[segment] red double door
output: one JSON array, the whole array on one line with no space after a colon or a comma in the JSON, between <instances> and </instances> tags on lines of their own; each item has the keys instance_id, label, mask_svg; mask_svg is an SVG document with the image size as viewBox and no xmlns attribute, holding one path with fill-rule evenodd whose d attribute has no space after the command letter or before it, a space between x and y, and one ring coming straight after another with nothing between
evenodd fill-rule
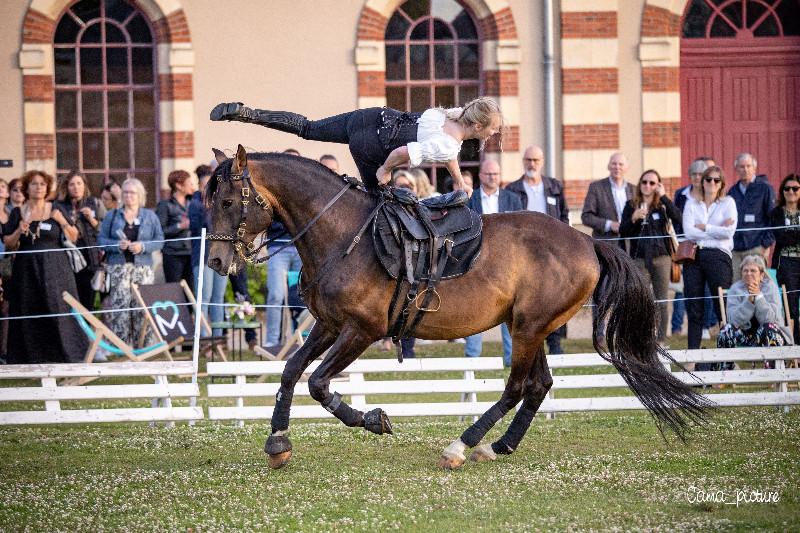
<instances>
[{"instance_id":1,"label":"red double door","mask_svg":"<svg viewBox=\"0 0 800 533\"><path fill-rule=\"evenodd\" d=\"M733 169L733 160L739 152L751 152L758 160L758 174L766 174L773 187L777 187L783 177L790 173L800 173L800 47L766 50L759 54L759 48L738 47L734 49L720 49L715 55L713 47L682 54L680 82L681 92L681 143L683 179L687 181L686 170L693 159L699 156L712 156L724 170L729 187L736 179Z\"/></svg>"}]
</instances>

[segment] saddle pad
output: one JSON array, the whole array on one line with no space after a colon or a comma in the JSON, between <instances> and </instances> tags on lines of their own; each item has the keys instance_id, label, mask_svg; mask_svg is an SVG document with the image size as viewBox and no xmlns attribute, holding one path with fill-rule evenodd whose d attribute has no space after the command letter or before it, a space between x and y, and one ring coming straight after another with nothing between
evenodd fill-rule
<instances>
[{"instance_id":1,"label":"saddle pad","mask_svg":"<svg viewBox=\"0 0 800 533\"><path fill-rule=\"evenodd\" d=\"M406 238L412 238L411 234L404 229L403 223L398 220L394 209L385 209L380 210L373 224L373 242L379 262L393 279L397 279L404 270L405 262L402 241L404 231ZM449 279L458 277L468 272L480 254L482 242L482 217L473 211L465 208L468 225L452 235L453 245L451 254L446 263L441 279ZM431 242L426 238L422 240L414 239L413 263L418 271L414 272L414 279L427 279L429 271L428 258ZM419 253L425 254L424 266L419 269Z\"/></svg>"}]
</instances>

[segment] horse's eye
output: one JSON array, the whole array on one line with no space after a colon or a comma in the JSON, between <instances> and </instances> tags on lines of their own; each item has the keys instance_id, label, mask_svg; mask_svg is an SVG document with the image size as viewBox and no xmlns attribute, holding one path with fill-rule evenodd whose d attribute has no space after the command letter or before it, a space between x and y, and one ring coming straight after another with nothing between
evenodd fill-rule
<instances>
[{"instance_id":1,"label":"horse's eye","mask_svg":"<svg viewBox=\"0 0 800 533\"><path fill-rule=\"evenodd\" d=\"M233 201L231 200L224 200L222 203L223 209L227 209L230 208L233 203Z\"/></svg>"}]
</instances>

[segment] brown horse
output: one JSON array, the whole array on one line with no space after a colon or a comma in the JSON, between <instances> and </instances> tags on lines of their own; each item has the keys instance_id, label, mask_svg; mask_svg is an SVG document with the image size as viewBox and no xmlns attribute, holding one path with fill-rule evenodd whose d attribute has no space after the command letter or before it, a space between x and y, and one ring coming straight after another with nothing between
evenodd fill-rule
<instances>
[{"instance_id":1,"label":"brown horse","mask_svg":"<svg viewBox=\"0 0 800 533\"><path fill-rule=\"evenodd\" d=\"M594 321L595 349L612 363L656 420L660 431L665 424L682 438L688 420L701 421L708 402L666 371L658 356L671 359L656 343L654 295L627 255L617 246L595 241L555 219L529 211L484 216L483 250L468 274L439 283L440 310L425 314L414 335L423 339L455 339L478 333L504 322L509 325L513 341L512 363L506 389L498 401L442 453L439 466L456 469L465 462L465 448L478 446L489 429L522 399L507 432L495 443L477 447L470 457L477 462L515 451L553 382L543 350L544 337L570 319L592 295L598 307ZM254 239L276 218L297 238L296 246L303 263L302 283L306 286L305 302L317 320L306 342L288 362L283 373L265 450L274 469L285 465L291 455L291 444L286 435L294 387L309 364L329 348L329 353L308 381L311 396L348 426L364 428L378 434L391 432L390 420L379 408L364 414L343 402L341 396L328 390L331 377L344 370L390 328L388 312L395 284L378 262L371 239L354 239L378 204L378 194L348 185L348 181L315 161L285 154L249 154L241 146L232 160L215 150L219 165L205 192L212 218L213 234L209 236L208 265L222 275L239 269L252 252ZM606 349L597 342L597 328L607 315ZM355 241L351 254L343 253Z\"/></svg>"}]
</instances>

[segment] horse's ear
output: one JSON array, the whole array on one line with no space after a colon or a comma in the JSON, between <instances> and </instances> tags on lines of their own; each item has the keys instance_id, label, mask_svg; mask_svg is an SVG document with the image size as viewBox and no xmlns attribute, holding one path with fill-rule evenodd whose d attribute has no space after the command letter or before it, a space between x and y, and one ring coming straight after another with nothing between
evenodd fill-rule
<instances>
[{"instance_id":1,"label":"horse's ear","mask_svg":"<svg viewBox=\"0 0 800 533\"><path fill-rule=\"evenodd\" d=\"M243 146L239 143L237 150L234 161L234 168L236 173L241 173L247 166L247 155L245 150Z\"/></svg>"},{"instance_id":2,"label":"horse's ear","mask_svg":"<svg viewBox=\"0 0 800 533\"><path fill-rule=\"evenodd\" d=\"M215 158L218 164L222 164L227 158L225 154L220 150L215 148L212 148Z\"/></svg>"}]
</instances>

